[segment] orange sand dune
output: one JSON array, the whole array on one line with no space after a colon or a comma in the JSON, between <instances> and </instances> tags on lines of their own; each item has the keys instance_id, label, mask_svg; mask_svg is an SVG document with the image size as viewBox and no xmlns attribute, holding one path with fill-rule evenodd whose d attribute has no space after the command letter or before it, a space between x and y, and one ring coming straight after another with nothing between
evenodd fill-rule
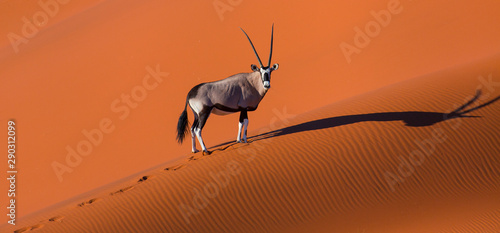
<instances>
[{"instance_id":1,"label":"orange sand dune","mask_svg":"<svg viewBox=\"0 0 500 233\"><path fill-rule=\"evenodd\" d=\"M392 85L277 122L254 132L249 144L230 143L214 148L211 156L203 156L199 153L175 165L152 169L121 183L119 187L115 184L94 194L74 201L54 210L49 210L25 219L22 225L1 229L19 232L269 232L497 232L500 228L500 156L500 100L500 55L463 66L441 71Z\"/></svg>"},{"instance_id":2,"label":"orange sand dune","mask_svg":"<svg viewBox=\"0 0 500 233\"><path fill-rule=\"evenodd\" d=\"M18 122L18 159L17 219L31 213L157 165L183 157L190 151L189 143L179 146L175 140L175 127L188 90L198 83L217 80L236 73L249 72L251 63L257 62L239 26L249 33L264 61L268 55L271 24L275 23L273 62L280 63L280 68L272 77L272 88L260 105L258 111L250 113L250 129L256 129L310 110L404 80L467 63L500 53L499 1L487 0L471 3L467 1L449 1L372 0L355 3L351 1L259 1L234 1L220 0L206 1L36 0L8 0L0 2L0 70L1 126L12 118ZM211 117L204 131L204 138L209 147L236 137L237 115L222 117ZM144 94L141 89L151 70L162 73L161 79L147 80L151 85L159 84ZM123 98L136 94L134 103L125 105ZM9 201L6 195L0 195L1 205ZM89 135L95 135L90 151L89 145ZM11 41L13 34L25 38ZM74 155L78 146L82 152L79 157ZM0 141L6 142L6 134L0 134ZM8 187L3 178L0 187ZM99 139L97 129L104 135Z\"/></svg>"}]
</instances>

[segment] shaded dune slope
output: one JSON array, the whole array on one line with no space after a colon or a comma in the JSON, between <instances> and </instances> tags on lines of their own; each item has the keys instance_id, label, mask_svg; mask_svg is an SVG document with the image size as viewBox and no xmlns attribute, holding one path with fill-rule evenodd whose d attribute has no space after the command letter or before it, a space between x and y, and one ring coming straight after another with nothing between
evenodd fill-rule
<instances>
[{"instance_id":1,"label":"shaded dune slope","mask_svg":"<svg viewBox=\"0 0 500 233\"><path fill-rule=\"evenodd\" d=\"M500 55L480 62L428 75L393 85L278 122L270 122L270 127L251 133L250 144L235 144L231 142L212 148L214 152L209 156L195 154L176 166L152 170L119 189L113 189L65 207L26 219L23 226L7 229L22 232L278 232L498 232L500 217L500 132L500 84Z\"/></svg>"}]
</instances>

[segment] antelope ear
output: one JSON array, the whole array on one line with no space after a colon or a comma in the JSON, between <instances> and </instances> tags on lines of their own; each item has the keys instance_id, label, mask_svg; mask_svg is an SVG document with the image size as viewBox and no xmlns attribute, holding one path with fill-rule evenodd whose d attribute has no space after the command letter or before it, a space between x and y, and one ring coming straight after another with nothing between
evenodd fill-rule
<instances>
[{"instance_id":1,"label":"antelope ear","mask_svg":"<svg viewBox=\"0 0 500 233\"><path fill-rule=\"evenodd\" d=\"M251 67L252 70L255 71L259 71L259 68L254 64L252 64Z\"/></svg>"},{"instance_id":2,"label":"antelope ear","mask_svg":"<svg viewBox=\"0 0 500 233\"><path fill-rule=\"evenodd\" d=\"M278 63L275 63L272 68L273 70L277 70L279 67Z\"/></svg>"}]
</instances>

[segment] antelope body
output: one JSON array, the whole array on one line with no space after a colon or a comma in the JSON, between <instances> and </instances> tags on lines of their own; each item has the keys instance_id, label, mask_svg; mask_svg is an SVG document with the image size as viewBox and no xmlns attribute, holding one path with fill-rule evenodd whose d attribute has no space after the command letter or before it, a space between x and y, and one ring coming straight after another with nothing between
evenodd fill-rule
<instances>
[{"instance_id":1,"label":"antelope body","mask_svg":"<svg viewBox=\"0 0 500 233\"><path fill-rule=\"evenodd\" d=\"M223 115L240 112L237 142L243 142L247 143L248 111L255 111L270 87L270 78L271 72L278 69L278 64L274 64L271 68L272 49L273 45L273 29L271 37L271 46L269 60L267 66L263 66L259 56L246 32L242 29L248 39L259 62L260 68L253 64L251 65L252 73L240 73L221 80L212 82L199 84L191 89L188 94L185 103L184 110L179 118L177 129L177 141L182 144L188 130L187 108L188 104L194 115L194 120L191 127L192 151L194 153L198 152L195 139L197 137L204 153L209 153L202 139L201 132L210 114ZM241 139L243 129L243 141Z\"/></svg>"}]
</instances>

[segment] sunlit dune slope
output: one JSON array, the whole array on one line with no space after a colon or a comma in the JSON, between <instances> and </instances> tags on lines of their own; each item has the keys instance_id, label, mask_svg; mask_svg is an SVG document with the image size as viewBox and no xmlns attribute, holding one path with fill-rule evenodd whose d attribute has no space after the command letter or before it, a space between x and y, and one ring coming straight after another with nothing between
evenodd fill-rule
<instances>
[{"instance_id":1,"label":"sunlit dune slope","mask_svg":"<svg viewBox=\"0 0 500 233\"><path fill-rule=\"evenodd\" d=\"M173 166L150 170L126 182L120 187L111 186L106 190L55 210L46 211L25 220L23 224L7 230L42 232L497 232L499 228L500 155L500 113L499 100L500 55L474 63L434 73L399 83L279 121L270 122L269 126L252 132L249 145L228 143L214 148L211 156L203 156L199 153Z\"/></svg>"},{"instance_id":2,"label":"sunlit dune slope","mask_svg":"<svg viewBox=\"0 0 500 233\"><path fill-rule=\"evenodd\" d=\"M279 63L281 68L272 75L272 87L255 112L249 113L251 131L266 126L293 114L299 114L392 84L494 55L500 53L500 33L498 29L500 2L496 0L468 1L397 0L339 1L244 1L230 0L193 1L51 0L2 0L0 4L0 96L1 102L0 125L12 119L18 122L19 149L17 199L17 219L47 207L157 165L183 157L191 150L188 142L180 146L175 139L175 128L188 91L197 84L221 79L237 73L250 72L250 64L258 62L240 28L245 28L265 64L269 54L271 25L275 24L273 63ZM214 146L237 136L238 114L223 117L211 116L203 132L206 146ZM89 151L89 132L102 131L102 140L94 140ZM0 195L0 203L9 203L8 195ZM163 74L155 80L149 77L155 73ZM101 121L108 125L107 130L101 130ZM0 141L7 141L6 134L0 134ZM1 180L0 185L6 185L6 180ZM75 156L79 146L82 152Z\"/></svg>"}]
</instances>

